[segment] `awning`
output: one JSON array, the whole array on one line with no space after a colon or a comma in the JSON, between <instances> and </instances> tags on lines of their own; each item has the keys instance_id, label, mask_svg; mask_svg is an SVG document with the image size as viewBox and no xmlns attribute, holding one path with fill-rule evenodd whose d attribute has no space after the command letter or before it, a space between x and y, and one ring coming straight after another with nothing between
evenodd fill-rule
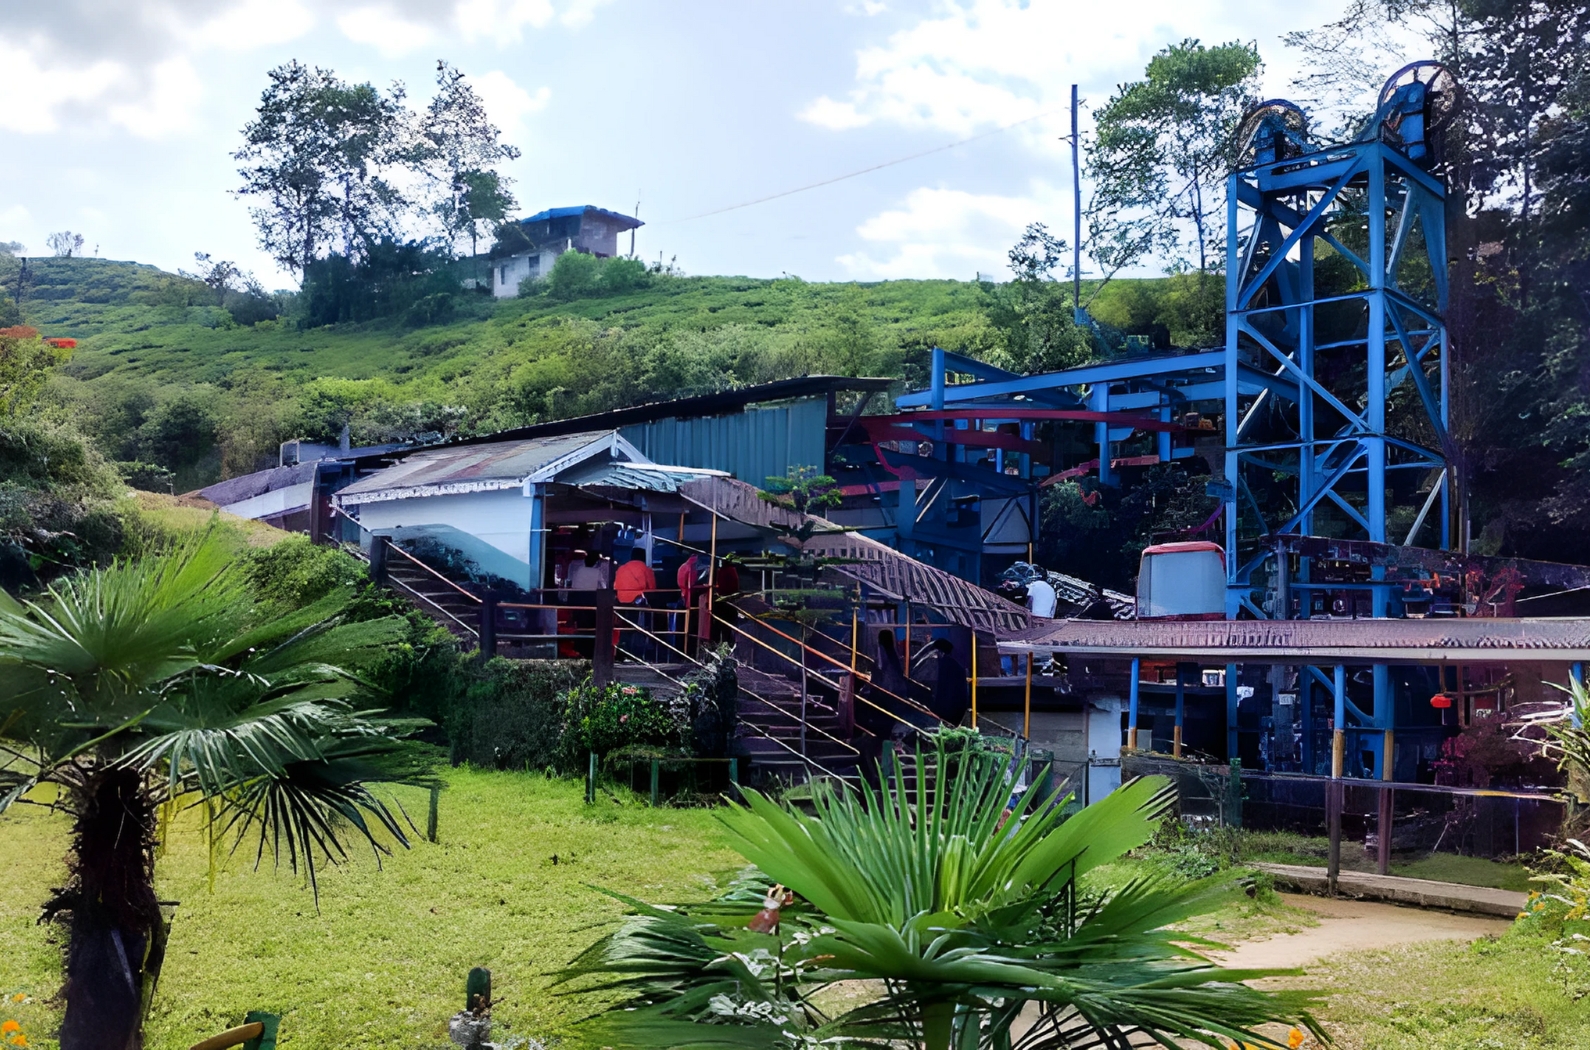
<instances>
[{"instance_id":1,"label":"awning","mask_svg":"<svg viewBox=\"0 0 1590 1050\"><path fill-rule=\"evenodd\" d=\"M1173 621L1102 621L1058 620L1001 638L998 646L1003 653L1061 653L1178 659L1216 663L1251 661L1286 663L1319 663L1574 662L1590 660L1590 618L1442 618L1422 619Z\"/></svg>"}]
</instances>

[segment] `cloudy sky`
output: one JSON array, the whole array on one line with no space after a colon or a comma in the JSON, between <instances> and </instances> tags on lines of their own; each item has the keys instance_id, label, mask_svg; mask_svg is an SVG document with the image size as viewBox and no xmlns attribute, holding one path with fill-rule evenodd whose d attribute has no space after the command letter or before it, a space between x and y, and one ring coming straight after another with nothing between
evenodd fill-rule
<instances>
[{"instance_id":1,"label":"cloudy sky","mask_svg":"<svg viewBox=\"0 0 1590 1050\"><path fill-rule=\"evenodd\" d=\"M275 287L291 284L258 250L230 155L273 66L295 58L358 80L406 82L413 97L428 98L436 60L444 57L470 75L506 136L525 153L510 169L523 210L584 203L640 213L639 255L675 257L687 273L796 274L814 281L972 275L1003 270L1004 252L1029 221L1069 228L1068 94L1073 81L1093 103L1139 73L1150 54L1179 38L1256 41L1267 61L1268 92L1285 94L1296 62L1279 35L1335 18L1342 0L1112 0L783 0L348 0L0 0L0 143L0 236L40 254L51 230L80 230L101 255L177 268L199 251L238 260ZM840 182L747 207L721 210L970 138L971 142Z\"/></svg>"}]
</instances>

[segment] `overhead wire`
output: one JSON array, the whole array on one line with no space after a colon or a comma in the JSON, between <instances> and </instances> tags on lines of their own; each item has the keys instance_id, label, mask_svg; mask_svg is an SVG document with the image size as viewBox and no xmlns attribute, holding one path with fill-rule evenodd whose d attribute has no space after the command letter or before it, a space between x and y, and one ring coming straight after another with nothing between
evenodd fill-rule
<instances>
[{"instance_id":1,"label":"overhead wire","mask_svg":"<svg viewBox=\"0 0 1590 1050\"><path fill-rule=\"evenodd\" d=\"M654 225L665 225L693 221L742 209L827 186L873 172L960 147L1013 129L1040 119L1058 114L1063 110L1049 110L1023 119L961 140L853 171L844 174L747 201L677 219L657 221Z\"/></svg>"}]
</instances>

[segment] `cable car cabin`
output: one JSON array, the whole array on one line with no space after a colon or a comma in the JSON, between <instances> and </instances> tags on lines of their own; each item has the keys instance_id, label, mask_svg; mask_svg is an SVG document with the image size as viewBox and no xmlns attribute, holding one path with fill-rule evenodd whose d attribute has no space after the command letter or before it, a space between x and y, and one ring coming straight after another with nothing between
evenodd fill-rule
<instances>
[{"instance_id":1,"label":"cable car cabin","mask_svg":"<svg viewBox=\"0 0 1590 1050\"><path fill-rule=\"evenodd\" d=\"M1137 584L1137 619L1198 620L1223 620L1226 579L1224 552L1218 544L1204 540L1153 545L1143 550Z\"/></svg>"}]
</instances>

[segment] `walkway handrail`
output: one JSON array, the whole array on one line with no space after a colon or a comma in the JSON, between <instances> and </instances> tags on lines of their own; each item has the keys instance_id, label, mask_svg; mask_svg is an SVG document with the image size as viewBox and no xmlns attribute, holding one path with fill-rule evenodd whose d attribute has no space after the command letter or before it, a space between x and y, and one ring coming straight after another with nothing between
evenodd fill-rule
<instances>
[{"instance_id":1,"label":"walkway handrail","mask_svg":"<svg viewBox=\"0 0 1590 1050\"><path fill-rule=\"evenodd\" d=\"M477 603L481 603L483 599L433 568L396 544L388 541L387 546L388 550L398 553L420 568L462 595Z\"/></svg>"},{"instance_id":2,"label":"walkway handrail","mask_svg":"<svg viewBox=\"0 0 1590 1050\"><path fill-rule=\"evenodd\" d=\"M413 598L430 606L437 612L451 620L464 630L478 638L480 633L478 627L463 620L430 597L418 591L403 581L389 576L388 583L401 588L409 593Z\"/></svg>"}]
</instances>

